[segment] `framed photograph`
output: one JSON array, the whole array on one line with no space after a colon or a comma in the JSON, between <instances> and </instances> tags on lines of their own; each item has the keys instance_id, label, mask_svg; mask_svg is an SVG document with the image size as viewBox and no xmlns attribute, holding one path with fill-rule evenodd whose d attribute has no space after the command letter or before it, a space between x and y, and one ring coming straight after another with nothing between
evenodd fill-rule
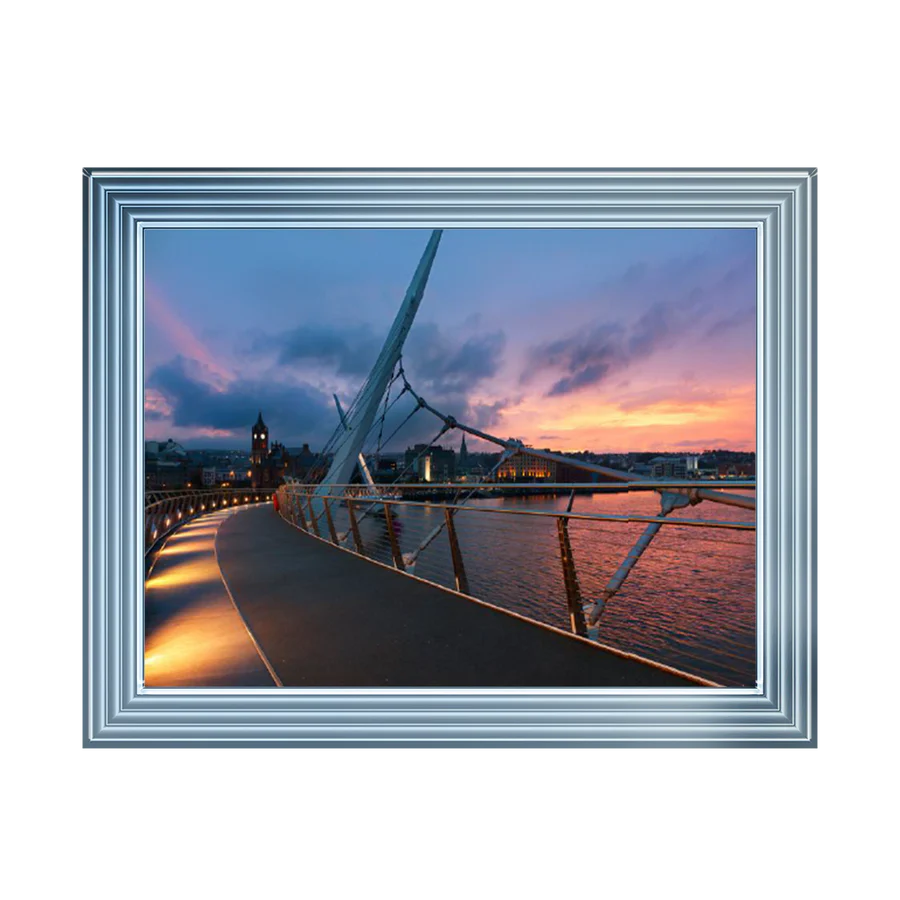
<instances>
[{"instance_id":1,"label":"framed photograph","mask_svg":"<svg viewBox=\"0 0 900 900\"><path fill-rule=\"evenodd\" d=\"M84 746L816 746L815 543L815 170L84 170L85 431Z\"/></svg>"}]
</instances>

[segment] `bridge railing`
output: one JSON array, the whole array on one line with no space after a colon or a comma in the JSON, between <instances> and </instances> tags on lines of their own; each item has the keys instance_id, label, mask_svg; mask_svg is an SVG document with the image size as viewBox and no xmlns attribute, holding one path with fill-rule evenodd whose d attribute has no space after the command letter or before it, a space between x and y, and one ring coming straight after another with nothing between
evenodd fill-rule
<instances>
[{"instance_id":1,"label":"bridge railing","mask_svg":"<svg viewBox=\"0 0 900 900\"><path fill-rule=\"evenodd\" d=\"M145 492L145 555L156 549L169 534L189 520L216 510L271 501L275 489L231 488L222 487L178 490L153 490Z\"/></svg>"},{"instance_id":2,"label":"bridge railing","mask_svg":"<svg viewBox=\"0 0 900 900\"><path fill-rule=\"evenodd\" d=\"M755 677L755 512L743 509L699 503L696 488L753 491L754 481L703 482L674 480L625 484L410 484L370 487L366 485L331 486L288 484L278 490L279 513L291 524L339 547L417 577L591 639L650 656L723 683L751 683ZM727 613L728 627L715 635L715 619ZM600 495L624 493L617 501L600 500Z\"/></svg>"}]
</instances>

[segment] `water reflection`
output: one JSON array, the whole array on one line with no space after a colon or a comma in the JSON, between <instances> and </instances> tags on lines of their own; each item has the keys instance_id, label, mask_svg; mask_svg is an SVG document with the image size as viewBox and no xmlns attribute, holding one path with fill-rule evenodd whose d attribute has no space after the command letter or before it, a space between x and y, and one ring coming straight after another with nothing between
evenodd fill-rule
<instances>
[{"instance_id":1,"label":"water reflection","mask_svg":"<svg viewBox=\"0 0 900 900\"><path fill-rule=\"evenodd\" d=\"M751 686L756 684L755 532L664 526L601 618L600 639L607 644L638 653L725 684ZM569 624L555 519L461 510L456 517L456 527L472 595L567 631ZM598 597L646 524L570 520L569 531L582 597L588 602ZM633 492L579 495L572 511L620 515L659 515L659 497L652 493ZM396 536L402 552L409 555L444 518L443 509L420 505L394 508ZM453 588L456 583L445 529L417 559L412 570L419 576ZM569 497L528 496L469 501L472 507L565 511ZM368 515L360 527L367 554L389 565L392 561L390 536L384 519ZM753 523L754 512L706 502L674 513L669 517ZM335 511L339 529L347 529L346 511Z\"/></svg>"}]
</instances>

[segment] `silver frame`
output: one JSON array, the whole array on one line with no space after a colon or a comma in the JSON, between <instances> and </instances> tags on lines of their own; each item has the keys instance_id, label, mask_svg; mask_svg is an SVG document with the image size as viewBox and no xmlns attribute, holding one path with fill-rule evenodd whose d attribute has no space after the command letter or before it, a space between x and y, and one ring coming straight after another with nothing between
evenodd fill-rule
<instances>
[{"instance_id":1,"label":"silver frame","mask_svg":"<svg viewBox=\"0 0 900 900\"><path fill-rule=\"evenodd\" d=\"M182 746L816 746L815 539L815 377L816 170L812 169L728 170L84 170L84 744L89 747ZM756 688L616 689L145 689L142 684L143 604L142 238L145 227L753 227L758 233L758 355L757 372L759 681Z\"/></svg>"}]
</instances>

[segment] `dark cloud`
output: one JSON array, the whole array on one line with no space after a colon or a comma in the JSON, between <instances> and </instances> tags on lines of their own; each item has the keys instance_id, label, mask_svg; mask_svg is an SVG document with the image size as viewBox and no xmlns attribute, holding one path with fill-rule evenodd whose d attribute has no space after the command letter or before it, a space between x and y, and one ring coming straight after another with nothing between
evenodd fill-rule
<instances>
[{"instance_id":1,"label":"dark cloud","mask_svg":"<svg viewBox=\"0 0 900 900\"><path fill-rule=\"evenodd\" d=\"M501 425L503 409L519 401L505 398L488 403L480 402L473 396L484 382L497 374L502 366L506 337L502 330L464 338L448 334L433 323L418 323L407 340L403 358L404 370L415 391L439 411L471 426L488 431ZM442 426L442 421L423 409L413 416L386 448L394 450L431 440ZM385 436L390 435L413 407L413 403L404 399L389 414L383 430ZM461 437L455 430L440 440L445 444L451 443L455 446Z\"/></svg>"},{"instance_id":2,"label":"dark cloud","mask_svg":"<svg viewBox=\"0 0 900 900\"><path fill-rule=\"evenodd\" d=\"M371 370L383 342L383 336L377 336L368 324L349 326L332 326L320 324L302 326L274 337L262 336L255 339L251 350L257 354L276 351L278 364L311 363L327 367L339 375L365 375Z\"/></svg>"},{"instance_id":3,"label":"dark cloud","mask_svg":"<svg viewBox=\"0 0 900 900\"><path fill-rule=\"evenodd\" d=\"M753 314L752 307L722 317L722 310L735 310L737 296L742 298L742 308L755 280L756 256L750 251L726 265L704 253L674 258L656 265L638 262L615 278L595 286L591 291L593 301L601 308L623 311L621 317L585 323L582 328L531 347L528 364L520 380L525 384L544 371L557 374L546 396L562 396L600 384L613 377L621 381L621 373L634 363L646 359L683 341L701 340L705 331L715 334L743 325ZM644 311L628 324L628 311L636 308ZM721 317L719 322L709 323L716 312Z\"/></svg>"},{"instance_id":4,"label":"dark cloud","mask_svg":"<svg viewBox=\"0 0 900 900\"><path fill-rule=\"evenodd\" d=\"M503 411L511 405L515 405L516 401L505 398L492 403L477 403L468 405L473 417L464 421L473 427L485 430L500 424Z\"/></svg>"},{"instance_id":5,"label":"dark cloud","mask_svg":"<svg viewBox=\"0 0 900 900\"><path fill-rule=\"evenodd\" d=\"M334 427L336 415L330 397L308 384L265 380L238 379L217 387L208 370L200 364L180 356L155 368L147 380L147 386L160 394L171 408L171 423L176 426L238 431L249 429L261 409L274 438L287 443L310 439L307 435L317 435L321 441Z\"/></svg>"},{"instance_id":6,"label":"dark cloud","mask_svg":"<svg viewBox=\"0 0 900 900\"><path fill-rule=\"evenodd\" d=\"M403 363L406 374L417 393L442 412L474 427L487 430L500 425L503 410L513 401L505 398L488 403L479 402L472 397L484 381L497 374L502 364L507 338L502 331L466 336L455 332L449 333L433 323L423 322L415 324L405 345ZM279 362L315 362L334 375L346 375L356 386L368 375L381 347L383 337L376 337L371 326L361 325L348 330L320 326L298 329L267 344L277 348ZM382 427L377 421L366 447L374 448L380 432L384 450L396 451L417 443L430 442L442 426L442 421L422 409L404 424L414 405L410 396L391 407ZM459 434L455 431L441 439L444 443L458 443ZM263 351L268 345L256 338L254 348ZM398 382L391 396L395 398L402 385ZM401 425L395 437L390 438Z\"/></svg>"},{"instance_id":7,"label":"dark cloud","mask_svg":"<svg viewBox=\"0 0 900 900\"><path fill-rule=\"evenodd\" d=\"M529 353L529 366L523 374L521 382L530 381L538 372L551 369L560 369L568 372L557 380L548 392L548 396L560 396L601 381L611 372L623 368L627 363L628 355L627 336L622 326L610 323L598 323L561 338L534 346Z\"/></svg>"},{"instance_id":8,"label":"dark cloud","mask_svg":"<svg viewBox=\"0 0 900 900\"><path fill-rule=\"evenodd\" d=\"M647 357L657 349L672 344L681 333L687 320L687 311L689 307L687 303L657 302L652 305L638 320L632 329L627 342L627 355L630 360ZM694 306L699 298L695 297L690 305Z\"/></svg>"},{"instance_id":9,"label":"dark cloud","mask_svg":"<svg viewBox=\"0 0 900 900\"><path fill-rule=\"evenodd\" d=\"M654 303L629 328L618 323L596 322L566 336L534 346L529 353L529 367L522 377L522 381L530 381L539 371L561 369L561 376L546 393L549 397L565 395L602 382L632 364L674 344L692 329L697 317L704 314L708 306L707 295L702 289L694 288L676 299ZM644 276L644 269L633 266L622 279L630 285L640 281Z\"/></svg>"},{"instance_id":10,"label":"dark cloud","mask_svg":"<svg viewBox=\"0 0 900 900\"><path fill-rule=\"evenodd\" d=\"M556 382L547 393L547 396L557 396L564 395L602 381L610 370L610 364L597 362L586 366L570 376L563 377Z\"/></svg>"},{"instance_id":11,"label":"dark cloud","mask_svg":"<svg viewBox=\"0 0 900 900\"><path fill-rule=\"evenodd\" d=\"M290 444L307 440L314 448L323 446L338 424L330 393L299 379L292 381L240 378L225 383L200 364L180 356L154 369L147 380L147 389L166 404L173 426L238 431L249 428L261 409L274 437ZM466 337L447 334L434 324L418 323L407 342L403 365L415 390L442 412L475 427L487 429L498 425L509 400L503 399L488 403L474 401L473 394L481 383L499 372L506 340L502 331ZM340 377L353 388L339 391L346 406L371 369L384 340L367 324L344 328L321 325L299 328L277 337L256 333L251 340L249 352L252 356L274 355L280 365L312 363L319 378ZM428 412L420 411L384 449L400 449L409 444L431 440L443 423ZM405 398L392 409L380 430L383 440L388 438L413 408L412 398ZM367 446L375 444L380 429L376 424ZM400 389L399 383L394 389L394 398Z\"/></svg>"},{"instance_id":12,"label":"dark cloud","mask_svg":"<svg viewBox=\"0 0 900 900\"><path fill-rule=\"evenodd\" d=\"M435 391L442 395L463 395L486 379L492 377L499 371L506 342L506 337L502 330L470 337L460 343L447 335L435 323L423 323L415 328L407 342L404 354L405 366L409 372L415 375L418 383L423 389Z\"/></svg>"}]
</instances>

